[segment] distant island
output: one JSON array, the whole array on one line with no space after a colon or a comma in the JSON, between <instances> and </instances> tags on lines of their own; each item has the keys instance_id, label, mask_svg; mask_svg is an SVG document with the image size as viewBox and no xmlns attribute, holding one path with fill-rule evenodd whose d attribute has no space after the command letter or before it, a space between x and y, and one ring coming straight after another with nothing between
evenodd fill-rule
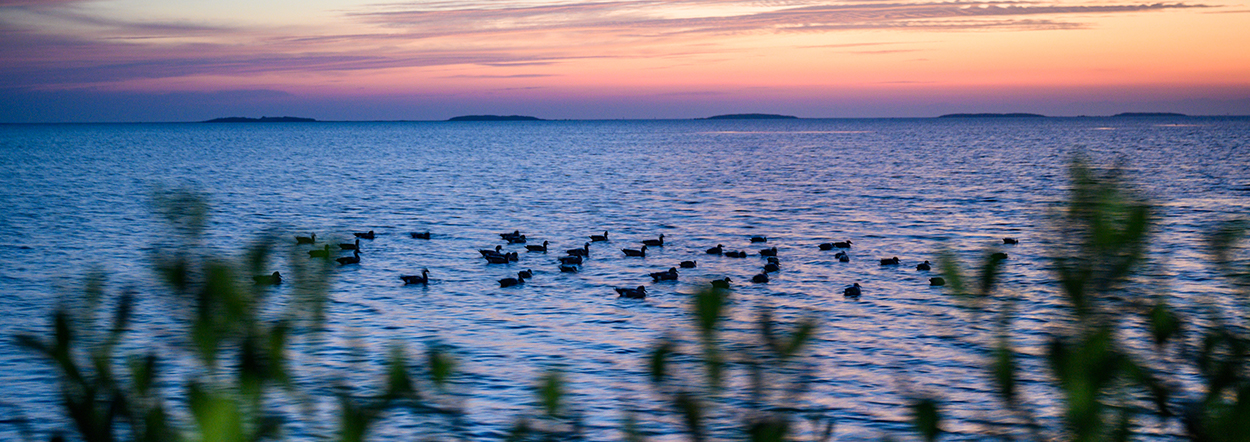
<instances>
[{"instance_id":1,"label":"distant island","mask_svg":"<svg viewBox=\"0 0 1250 442\"><path fill-rule=\"evenodd\" d=\"M734 114L718 115L706 118L709 120L728 120L751 119L799 119L795 116L772 114L748 113L746 114Z\"/></svg>"},{"instance_id":2,"label":"distant island","mask_svg":"<svg viewBox=\"0 0 1250 442\"><path fill-rule=\"evenodd\" d=\"M531 116L511 115L507 116L493 115L467 115L450 118L448 121L544 121L546 120Z\"/></svg>"},{"instance_id":3,"label":"distant island","mask_svg":"<svg viewBox=\"0 0 1250 442\"><path fill-rule=\"evenodd\" d=\"M1113 116L1116 117L1187 117L1188 115L1183 114L1179 113L1159 112L1127 112L1125 113L1120 113Z\"/></svg>"},{"instance_id":4,"label":"distant island","mask_svg":"<svg viewBox=\"0 0 1250 442\"><path fill-rule=\"evenodd\" d=\"M203 123L278 123L301 122L316 122L317 120L310 118L305 118L284 116L282 117L263 117L259 118L237 117L230 117L218 118L205 121Z\"/></svg>"},{"instance_id":5,"label":"distant island","mask_svg":"<svg viewBox=\"0 0 1250 442\"><path fill-rule=\"evenodd\" d=\"M1046 116L1044 115L1028 113L958 113L954 114L948 114L939 116L938 118L1046 118Z\"/></svg>"}]
</instances>

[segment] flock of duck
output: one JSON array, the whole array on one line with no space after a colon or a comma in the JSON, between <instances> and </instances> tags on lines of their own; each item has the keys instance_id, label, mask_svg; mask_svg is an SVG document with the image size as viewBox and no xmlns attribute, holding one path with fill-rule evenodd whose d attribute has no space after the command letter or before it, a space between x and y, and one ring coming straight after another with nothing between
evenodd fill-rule
<instances>
[{"instance_id":1,"label":"flock of duck","mask_svg":"<svg viewBox=\"0 0 1250 442\"><path fill-rule=\"evenodd\" d=\"M564 256L558 258L560 272L576 273L589 258L592 242L609 242L609 231L604 231L602 235L589 235L589 240L582 247L566 250ZM338 244L339 253L351 251L353 255L334 258L342 266L360 263L361 239L373 240L376 236L374 231L365 232L354 232L355 242ZM769 283L769 274L781 271L777 247L759 249L759 256L766 259L760 273L752 276L751 283ZM543 241L541 245L529 244L527 237L518 230L498 234L508 244L524 244L527 252L549 253L549 241ZM478 250L488 264L505 264L519 261L519 254L515 252L503 252L503 245L498 245L493 249ZM677 268L695 268L699 264L694 260L686 260L665 271L649 273L654 282L678 280L679 275ZM649 247L663 247L665 239L662 233L655 239L643 240L638 248L621 248L621 252L627 257L645 257ZM820 251L839 249L834 256L840 262L850 262L848 251L852 246L852 240L817 244ZM533 279L532 270L521 270L516 276L498 280L500 287L509 287L523 285L527 279ZM747 258L748 252L739 250L727 251L722 243L706 250L705 254L735 258ZM426 285L430 282L428 269L423 269L418 275L400 275L399 279L406 285ZM634 288L614 288L621 298L644 299L647 295L645 285ZM331 244L327 243L322 247L308 250L310 258L330 259L334 255ZM254 281L260 285L280 284L282 280L280 273L276 271L269 275L254 276ZM844 297L859 298L862 294L861 285L857 281L843 290ZM316 236L315 232L309 236L295 236L296 245L316 245ZM710 281L712 288L728 289L733 281L728 277ZM901 266L901 260L897 257L879 259L881 266ZM428 240L433 236L429 231L408 233L412 238ZM933 265L927 260L915 266L917 271L930 271ZM931 286L944 286L946 281L940 277L933 277L928 279ZM764 236L754 236L749 239L752 244L765 243L769 240ZM1018 240L1014 238L1003 238L1003 244L1018 244ZM995 254L995 259L1007 259L1007 254L1000 252Z\"/></svg>"}]
</instances>

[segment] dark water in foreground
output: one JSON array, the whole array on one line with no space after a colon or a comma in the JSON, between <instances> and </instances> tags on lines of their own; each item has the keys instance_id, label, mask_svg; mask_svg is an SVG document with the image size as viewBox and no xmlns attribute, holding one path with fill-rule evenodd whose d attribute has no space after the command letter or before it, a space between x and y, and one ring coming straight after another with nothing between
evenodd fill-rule
<instances>
[{"instance_id":1,"label":"dark water in foreground","mask_svg":"<svg viewBox=\"0 0 1250 442\"><path fill-rule=\"evenodd\" d=\"M645 376L644 357L657 337L687 328L689 294L710 279L729 276L737 282L727 327L732 337L749 331L756 306L772 306L783 322L814 314L821 328L810 354L818 368L807 406L837 418L839 440L873 439L908 429L905 390L942 393L950 409L946 429L970 439L984 410L997 408L979 368L984 360L956 339L975 332L914 266L945 245L970 260L1004 235L1022 239L1012 247L1003 288L1026 298L1018 325L1023 351L1036 355L1046 316L1057 305L1046 270L1047 210L1065 197L1067 159L1081 150L1103 165L1118 162L1163 211L1148 271L1181 299L1221 290L1201 254L1202 235L1218 220L1250 211L1250 119L1099 119L947 120L651 121L598 122L65 125L0 126L0 163L6 171L0 191L0 240L7 254L1 273L0 414L29 417L37 433L67 427L56 405L55 372L8 339L13 333L43 330L59 294L76 291L88 270L97 266L109 274L109 287L136 289L141 296L137 347L175 350L149 267L149 254L168 229L150 210L153 188L190 185L212 196L208 245L235 256L263 230L345 240L354 231L375 230L360 265L341 269L332 293L333 348L310 370L377 369L349 350L359 344L378 354L392 341L418 349L432 338L459 347L474 434L488 438L528 408L533 380L545 367L563 366L594 439L616 439L622 407L657 408ZM593 245L592 258L578 274L559 274L553 254L522 253L520 264L486 265L475 250L499 244L497 233L517 229L559 251L582 245L588 235L610 230L612 242ZM784 264L768 285L748 282L764 260L710 257L701 252L714 245L757 253L751 235L766 235ZM651 283L646 274L697 258L677 283ZM617 250L664 233L667 245L649 250L646 258L627 258ZM853 239L852 263L839 263L817 243ZM428 287L403 287L397 277L426 267L437 280ZM495 281L529 267L536 275L525 287L501 289ZM612 287L649 286L646 301L618 299ZM380 437L412 434L402 418L379 427ZM1042 411L1055 403L1042 387L1025 387ZM860 301L844 300L840 290L854 281L865 286ZM900 256L902 267L880 267L878 258ZM0 424L0 440L16 438L15 426ZM405 232L432 230L431 241L413 240ZM318 429L296 429L293 436L317 434ZM1164 433L1173 429L1146 426L1142 431ZM648 427L662 433L671 422Z\"/></svg>"}]
</instances>

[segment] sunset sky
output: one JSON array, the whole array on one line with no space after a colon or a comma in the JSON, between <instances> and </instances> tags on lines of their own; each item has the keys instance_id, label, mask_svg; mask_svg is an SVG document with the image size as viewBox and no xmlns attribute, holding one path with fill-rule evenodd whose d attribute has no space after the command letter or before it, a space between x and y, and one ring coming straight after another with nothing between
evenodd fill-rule
<instances>
[{"instance_id":1,"label":"sunset sky","mask_svg":"<svg viewBox=\"0 0 1250 442\"><path fill-rule=\"evenodd\" d=\"M1166 111L1213 115L1250 114L1250 0L1201 0L1155 3L1114 0L1004 1L881 0L793 1L678 0L674 1L543 1L233 0L206 2L138 0L0 0L0 122L192 121L224 116L294 115L329 120L430 120L466 114L522 114L555 119L692 118L727 113L762 112L812 117L924 117L956 112L1031 112L1052 115L1103 115L1121 112Z\"/></svg>"}]
</instances>

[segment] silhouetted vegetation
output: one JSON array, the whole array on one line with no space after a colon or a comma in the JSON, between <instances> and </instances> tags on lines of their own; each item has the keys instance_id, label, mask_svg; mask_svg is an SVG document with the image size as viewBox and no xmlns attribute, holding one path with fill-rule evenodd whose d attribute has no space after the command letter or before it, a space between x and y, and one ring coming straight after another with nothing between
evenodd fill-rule
<instances>
[{"instance_id":1,"label":"silhouetted vegetation","mask_svg":"<svg viewBox=\"0 0 1250 442\"><path fill-rule=\"evenodd\" d=\"M1245 328L1250 315L1250 272L1242 243L1247 227L1244 221L1228 221L1208 238L1210 260L1236 292L1228 300L1211 293L1202 298L1198 317L1184 317L1173 306L1194 300L1180 299L1135 273L1144 262L1157 210L1127 184L1118 170L1098 171L1078 159L1071 166L1071 194L1064 208L1054 215L1057 235L1052 263L1064 310L1052 318L1044 356L1048 373L1040 377L1050 381L1062 407L1062 426L1037 416L1037 397L1030 397L1021 387L1021 356L1013 330L1020 298L997 289L1005 260L991 248L974 279L964 274L952 254L946 253L941 264L947 284L972 321L994 324L980 342L989 343L982 351L989 356L986 367L1005 412L985 428L985 435L1009 439L1094 441L1131 439L1147 418L1179 428L1185 437L1198 441L1250 441L1250 379L1247 367L1250 338ZM929 410L916 416L928 440L936 439L940 396L917 403L917 408Z\"/></svg>"}]
</instances>

